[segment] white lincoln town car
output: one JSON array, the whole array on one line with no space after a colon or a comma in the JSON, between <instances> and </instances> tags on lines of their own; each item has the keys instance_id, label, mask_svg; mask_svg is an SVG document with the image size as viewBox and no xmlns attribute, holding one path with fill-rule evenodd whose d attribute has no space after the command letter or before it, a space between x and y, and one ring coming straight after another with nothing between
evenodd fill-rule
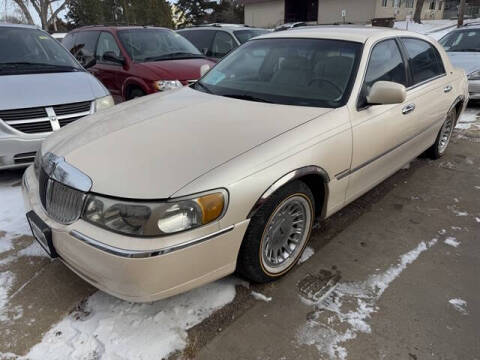
<instances>
[{"instance_id":1,"label":"white lincoln town car","mask_svg":"<svg viewBox=\"0 0 480 360\"><path fill-rule=\"evenodd\" d=\"M426 152L434 159L445 153L455 125L468 100L468 86L464 71L453 68L444 50L433 39L409 32L374 28L319 27L268 34L249 41L229 55L194 85L171 92L144 97L89 116L54 133L43 144L33 165L24 173L23 186L28 218L34 236L52 257L57 257L82 278L99 288L122 299L141 302L168 297L236 272L254 282L265 282L277 279L292 269L308 242L314 219L328 217L391 175L420 154Z\"/></svg>"}]
</instances>

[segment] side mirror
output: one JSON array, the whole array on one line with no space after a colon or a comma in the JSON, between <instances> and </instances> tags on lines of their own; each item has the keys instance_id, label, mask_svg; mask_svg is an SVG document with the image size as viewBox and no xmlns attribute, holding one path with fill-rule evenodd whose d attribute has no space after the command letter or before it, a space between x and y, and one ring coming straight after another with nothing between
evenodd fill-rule
<instances>
[{"instance_id":1,"label":"side mirror","mask_svg":"<svg viewBox=\"0 0 480 360\"><path fill-rule=\"evenodd\" d=\"M104 53L102 57L102 61L114 63L121 65L123 65L125 62L124 58L120 56L117 56L114 52L110 51L108 51Z\"/></svg>"},{"instance_id":2,"label":"side mirror","mask_svg":"<svg viewBox=\"0 0 480 360\"><path fill-rule=\"evenodd\" d=\"M375 105L399 104L404 102L406 98L406 90L405 86L398 83L387 81L376 81L370 89L366 98L368 104Z\"/></svg>"},{"instance_id":3,"label":"side mirror","mask_svg":"<svg viewBox=\"0 0 480 360\"><path fill-rule=\"evenodd\" d=\"M85 69L87 69L96 65L96 61L95 57L94 57L90 59L84 66Z\"/></svg>"},{"instance_id":4,"label":"side mirror","mask_svg":"<svg viewBox=\"0 0 480 360\"><path fill-rule=\"evenodd\" d=\"M211 68L210 65L206 64L205 64L200 67L200 76L202 77L207 73L209 72Z\"/></svg>"}]
</instances>

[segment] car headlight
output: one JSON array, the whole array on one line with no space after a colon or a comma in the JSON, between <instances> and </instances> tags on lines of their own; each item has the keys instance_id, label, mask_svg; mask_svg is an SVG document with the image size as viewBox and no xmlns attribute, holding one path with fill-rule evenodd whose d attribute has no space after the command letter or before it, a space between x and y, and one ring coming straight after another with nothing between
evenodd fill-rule
<instances>
[{"instance_id":1,"label":"car headlight","mask_svg":"<svg viewBox=\"0 0 480 360\"><path fill-rule=\"evenodd\" d=\"M113 106L114 106L114 101L112 97L112 96L109 95L104 97L98 98L95 101L95 112L99 112L99 111L107 109Z\"/></svg>"},{"instance_id":2,"label":"car headlight","mask_svg":"<svg viewBox=\"0 0 480 360\"><path fill-rule=\"evenodd\" d=\"M162 80L154 82L154 86L156 90L161 91L166 91L174 89L183 87L183 85L180 81L176 80Z\"/></svg>"},{"instance_id":3,"label":"car headlight","mask_svg":"<svg viewBox=\"0 0 480 360\"><path fill-rule=\"evenodd\" d=\"M228 194L225 190L216 190L211 192L193 197L162 201L131 201L105 197L92 194L88 195L82 217L86 221L112 231L131 236L160 236L179 232L195 228L212 222L220 218L225 213Z\"/></svg>"},{"instance_id":4,"label":"car headlight","mask_svg":"<svg viewBox=\"0 0 480 360\"><path fill-rule=\"evenodd\" d=\"M480 80L480 70L476 70L478 71L475 71L471 73L467 76L468 80Z\"/></svg>"}]
</instances>

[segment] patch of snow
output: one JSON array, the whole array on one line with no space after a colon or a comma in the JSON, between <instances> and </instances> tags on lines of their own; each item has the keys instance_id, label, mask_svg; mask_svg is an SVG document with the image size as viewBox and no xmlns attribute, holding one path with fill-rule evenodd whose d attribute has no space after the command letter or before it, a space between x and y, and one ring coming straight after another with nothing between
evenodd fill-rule
<instances>
[{"instance_id":1,"label":"patch of snow","mask_svg":"<svg viewBox=\"0 0 480 360\"><path fill-rule=\"evenodd\" d=\"M358 333L371 333L371 328L368 322L372 314L378 311L377 302L392 282L425 251L435 245L439 239L435 238L428 242L422 242L414 249L401 256L397 264L393 265L384 272L371 275L364 281L339 283L329 294L313 304L315 310L306 324L297 330L296 340L299 344L314 345L320 353L331 359L345 360L348 354L346 349L341 344L349 340L356 338ZM318 319L322 316L328 316L328 320ZM334 326L337 326L343 330L337 330ZM301 299L307 303L308 299Z\"/></svg>"},{"instance_id":2,"label":"patch of snow","mask_svg":"<svg viewBox=\"0 0 480 360\"><path fill-rule=\"evenodd\" d=\"M301 257L300 258L298 262L299 264L303 263L309 259L310 257L314 255L314 251L313 248L307 246L304 250Z\"/></svg>"},{"instance_id":3,"label":"patch of snow","mask_svg":"<svg viewBox=\"0 0 480 360\"><path fill-rule=\"evenodd\" d=\"M474 186L476 190L480 190L480 186Z\"/></svg>"},{"instance_id":4,"label":"patch of snow","mask_svg":"<svg viewBox=\"0 0 480 360\"><path fill-rule=\"evenodd\" d=\"M447 206L447 208L453 212L456 216L461 217L468 216L469 214L468 212L459 210L454 206Z\"/></svg>"},{"instance_id":5,"label":"patch of snow","mask_svg":"<svg viewBox=\"0 0 480 360\"><path fill-rule=\"evenodd\" d=\"M466 301L458 298L453 298L455 299L450 299L449 302L455 309L464 315L468 315L468 313L466 309L467 303Z\"/></svg>"},{"instance_id":6,"label":"patch of snow","mask_svg":"<svg viewBox=\"0 0 480 360\"><path fill-rule=\"evenodd\" d=\"M30 229L26 219L21 190L21 186L12 186L8 184L2 184L0 187L0 230L14 235L31 234Z\"/></svg>"},{"instance_id":7,"label":"patch of snow","mask_svg":"<svg viewBox=\"0 0 480 360\"><path fill-rule=\"evenodd\" d=\"M446 244L456 248L457 247L461 244L460 243L455 237L447 237L447 239L443 242Z\"/></svg>"},{"instance_id":8,"label":"patch of snow","mask_svg":"<svg viewBox=\"0 0 480 360\"><path fill-rule=\"evenodd\" d=\"M6 321L8 317L7 317L5 313L8 300L8 293L12 286L14 281L15 277L13 273L9 271L0 272L0 322Z\"/></svg>"},{"instance_id":9,"label":"patch of snow","mask_svg":"<svg viewBox=\"0 0 480 360\"><path fill-rule=\"evenodd\" d=\"M441 235L442 235L446 234L446 230L445 229L441 229L438 233Z\"/></svg>"},{"instance_id":10,"label":"patch of snow","mask_svg":"<svg viewBox=\"0 0 480 360\"><path fill-rule=\"evenodd\" d=\"M270 302L272 299L272 297L268 297L260 293L253 291L252 290L251 294L255 299L261 301Z\"/></svg>"},{"instance_id":11,"label":"patch of snow","mask_svg":"<svg viewBox=\"0 0 480 360\"><path fill-rule=\"evenodd\" d=\"M468 108L467 110L463 112L457 123L456 128L462 130L466 130L470 129L473 124L478 120L478 109L474 109Z\"/></svg>"},{"instance_id":12,"label":"patch of snow","mask_svg":"<svg viewBox=\"0 0 480 360\"><path fill-rule=\"evenodd\" d=\"M477 223L480 223L480 218L478 217L475 218L475 219Z\"/></svg>"},{"instance_id":13,"label":"patch of snow","mask_svg":"<svg viewBox=\"0 0 480 360\"><path fill-rule=\"evenodd\" d=\"M25 248L21 250L17 253L18 256L22 256L41 257L48 257L47 253L43 249L35 240L32 244Z\"/></svg>"},{"instance_id":14,"label":"patch of snow","mask_svg":"<svg viewBox=\"0 0 480 360\"><path fill-rule=\"evenodd\" d=\"M13 244L11 239L6 237L0 237L0 253L8 251L14 249Z\"/></svg>"},{"instance_id":15,"label":"patch of snow","mask_svg":"<svg viewBox=\"0 0 480 360\"><path fill-rule=\"evenodd\" d=\"M232 301L236 295L234 279L227 278L174 297L152 303L134 304L114 298L100 291L91 296L84 305L82 310L73 313L49 330L40 343L34 346L26 357L31 360L96 359L110 359L121 360L132 359L155 360L166 358L169 354L183 349L187 343L187 330L199 323L216 311Z\"/></svg>"}]
</instances>

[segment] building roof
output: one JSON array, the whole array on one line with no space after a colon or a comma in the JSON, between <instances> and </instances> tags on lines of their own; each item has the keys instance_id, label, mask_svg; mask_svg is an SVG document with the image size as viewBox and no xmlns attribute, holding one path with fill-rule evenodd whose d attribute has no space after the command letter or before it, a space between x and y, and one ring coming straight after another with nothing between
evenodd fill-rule
<instances>
[{"instance_id":1,"label":"building roof","mask_svg":"<svg viewBox=\"0 0 480 360\"><path fill-rule=\"evenodd\" d=\"M310 26L306 27L295 28L290 30L270 33L263 35L257 38L322 38L331 39L346 40L365 43L369 38L376 37L380 38L388 35L392 36L399 35L397 36L410 34L413 36L417 36L418 34L402 30L378 27L354 26Z\"/></svg>"}]
</instances>

